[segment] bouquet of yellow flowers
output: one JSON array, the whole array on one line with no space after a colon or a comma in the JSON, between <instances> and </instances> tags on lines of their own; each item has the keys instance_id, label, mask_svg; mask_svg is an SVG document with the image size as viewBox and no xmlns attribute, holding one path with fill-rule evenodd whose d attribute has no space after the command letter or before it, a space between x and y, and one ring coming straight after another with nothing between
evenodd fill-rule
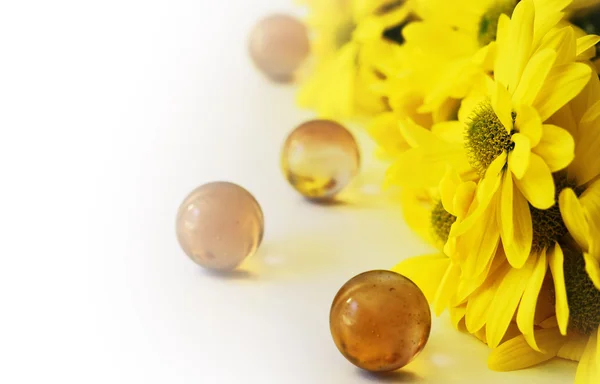
<instances>
[{"instance_id":1,"label":"bouquet of yellow flowers","mask_svg":"<svg viewBox=\"0 0 600 384\"><path fill-rule=\"evenodd\" d=\"M600 13L598 0L303 0L309 11L306 23L312 35L312 61L302 71L297 101L300 106L313 109L323 118L360 120L378 145L383 159L390 162L385 184L401 187L403 210L407 222L438 251L403 261L393 269L410 278L421 288L439 315L447 309L456 328L473 334L492 349L488 366L497 371L522 369L556 357L579 361L575 383L600 383L600 83L596 63Z\"/></svg>"}]
</instances>

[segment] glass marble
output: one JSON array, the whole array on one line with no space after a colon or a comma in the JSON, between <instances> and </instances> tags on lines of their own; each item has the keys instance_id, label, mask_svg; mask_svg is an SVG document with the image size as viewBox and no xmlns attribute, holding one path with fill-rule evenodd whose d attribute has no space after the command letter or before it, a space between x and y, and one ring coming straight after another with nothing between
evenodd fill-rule
<instances>
[{"instance_id":1,"label":"glass marble","mask_svg":"<svg viewBox=\"0 0 600 384\"><path fill-rule=\"evenodd\" d=\"M344 188L348 185L358 172L360 164L360 154L357 143L351 133L341 125L333 121L327 120L313 120L305 123L296 128L287 138L284 144L281 155L281 166L285 176L290 184L302 195L313 200L330 200Z\"/></svg>"},{"instance_id":2,"label":"glass marble","mask_svg":"<svg viewBox=\"0 0 600 384\"><path fill-rule=\"evenodd\" d=\"M403 367L414 359L422 350L428 341L431 325L431 315L429 305L423 293L411 280L395 272L379 270L362 273L349 280L338 292L332 304L330 315L330 329L334 342L341 353L353 364L365 370L373 372L393 371Z\"/></svg>"},{"instance_id":3,"label":"glass marble","mask_svg":"<svg viewBox=\"0 0 600 384\"><path fill-rule=\"evenodd\" d=\"M278 14L267 17L260 21L251 32L249 40L249 53L255 65L269 78L274 81L284 83L291 82L296 72L309 54L310 47L307 28L298 20L290 16Z\"/></svg>"},{"instance_id":4,"label":"glass marble","mask_svg":"<svg viewBox=\"0 0 600 384\"><path fill-rule=\"evenodd\" d=\"M203 185L192 191L184 200L178 210L176 221L176 231L178 242L186 254L195 262L203 267L214 270L223 271L233 270L246 258L255 253L262 241L264 228L264 219L262 210L256 199L245 189L238 185L227 182L212 182Z\"/></svg>"}]
</instances>

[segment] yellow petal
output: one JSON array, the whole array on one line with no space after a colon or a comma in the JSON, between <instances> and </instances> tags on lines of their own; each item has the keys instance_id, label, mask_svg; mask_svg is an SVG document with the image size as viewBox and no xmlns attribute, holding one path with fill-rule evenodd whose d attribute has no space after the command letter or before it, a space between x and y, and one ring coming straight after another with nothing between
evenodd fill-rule
<instances>
[{"instance_id":1,"label":"yellow petal","mask_svg":"<svg viewBox=\"0 0 600 384\"><path fill-rule=\"evenodd\" d=\"M509 27L506 44L510 47L510 51L506 50L502 54L509 54L512 59L512 62L508 70L508 76L506 85L509 91L514 91L520 80L523 70L531 55L533 39L533 30L535 15L535 10L533 2L529 1L521 1L514 9Z\"/></svg>"},{"instance_id":2,"label":"yellow petal","mask_svg":"<svg viewBox=\"0 0 600 384\"><path fill-rule=\"evenodd\" d=\"M441 315L442 312L447 308L452 297L455 293L456 287L460 278L460 267L457 265L451 262L448 267L445 274L441 280L440 285L436 293L435 297L433 301L434 310L437 316Z\"/></svg>"},{"instance_id":3,"label":"yellow petal","mask_svg":"<svg viewBox=\"0 0 600 384\"><path fill-rule=\"evenodd\" d=\"M557 58L555 65L558 66L575 61L576 53L576 42L574 30L571 26L567 26L560 29L556 28L551 31L544 37L543 46L556 52Z\"/></svg>"},{"instance_id":4,"label":"yellow petal","mask_svg":"<svg viewBox=\"0 0 600 384\"><path fill-rule=\"evenodd\" d=\"M569 172L574 174L576 179L580 185L587 183L596 177L600 172L600 156L596 155L600 146L600 136L597 131L600 120L600 100L587 110L579 125L577 133L576 152L576 157L572 164L569 168Z\"/></svg>"},{"instance_id":5,"label":"yellow petal","mask_svg":"<svg viewBox=\"0 0 600 384\"><path fill-rule=\"evenodd\" d=\"M521 268L525 263L531 252L533 236L533 230L531 214L528 202L519 190L513 184L512 205L508 207L504 207L505 210L512 210L512 215L502 218L504 227L511 227L513 232L513 237L511 241L504 241L504 237L502 237L504 250L509 263L515 268ZM506 202L504 196L500 199L504 205ZM510 220L510 222L504 222L504 220Z\"/></svg>"},{"instance_id":6,"label":"yellow petal","mask_svg":"<svg viewBox=\"0 0 600 384\"><path fill-rule=\"evenodd\" d=\"M508 268L508 264L500 251L497 251L492 260L481 275L472 279L468 279L464 276L461 276L460 284L458 285L456 295L454 299L454 305L462 304L467 302L467 299L471 300L470 296L487 282L491 282L497 274L500 268Z\"/></svg>"},{"instance_id":7,"label":"yellow petal","mask_svg":"<svg viewBox=\"0 0 600 384\"><path fill-rule=\"evenodd\" d=\"M426 190L409 188L403 188L400 192L400 202L402 209L402 216L407 225L423 239L427 244L436 244L436 242L433 238L431 228L431 219L430 217L432 206L435 203L433 199Z\"/></svg>"},{"instance_id":8,"label":"yellow petal","mask_svg":"<svg viewBox=\"0 0 600 384\"><path fill-rule=\"evenodd\" d=\"M547 266L546 254L545 250L542 250L532 275L528 283L520 303L517 315L517 324L521 332L525 335L531 335L531 337L526 337L528 344L535 350L539 352L540 349L535 340L534 333L534 327L535 315L538 297L546 274Z\"/></svg>"},{"instance_id":9,"label":"yellow petal","mask_svg":"<svg viewBox=\"0 0 600 384\"><path fill-rule=\"evenodd\" d=\"M537 146L542 136L542 122L536 110L529 105L520 105L517 110L517 115L515 124L518 131L528 137L532 148Z\"/></svg>"},{"instance_id":10,"label":"yellow petal","mask_svg":"<svg viewBox=\"0 0 600 384\"><path fill-rule=\"evenodd\" d=\"M534 105L538 112L543 123L546 120L581 92L591 77L591 68L585 64L579 63L572 63L554 68L553 68L536 99Z\"/></svg>"},{"instance_id":11,"label":"yellow petal","mask_svg":"<svg viewBox=\"0 0 600 384\"><path fill-rule=\"evenodd\" d=\"M500 221L499 226L503 245L512 243L514 234L513 219L513 185L512 174L509 172L505 172L503 179L501 190L500 205L500 213L499 217ZM517 193L521 193L517 191Z\"/></svg>"},{"instance_id":12,"label":"yellow petal","mask_svg":"<svg viewBox=\"0 0 600 384\"><path fill-rule=\"evenodd\" d=\"M453 260L457 260L456 249L458 248L456 247L457 239L454 237L448 237L448 239L444 245L443 248L443 253L448 256Z\"/></svg>"},{"instance_id":13,"label":"yellow petal","mask_svg":"<svg viewBox=\"0 0 600 384\"><path fill-rule=\"evenodd\" d=\"M456 213L455 216L461 218L465 217L471 204L472 204L477 189L477 185L473 181L469 181L460 184L457 189L453 201L453 206Z\"/></svg>"},{"instance_id":14,"label":"yellow petal","mask_svg":"<svg viewBox=\"0 0 600 384\"><path fill-rule=\"evenodd\" d=\"M575 156L575 143L573 138L569 132L564 129L554 125L546 124L542 126L543 133L541 141L533 150L533 152L539 155L546 163L552 172L556 172L565 168L571 163Z\"/></svg>"},{"instance_id":15,"label":"yellow petal","mask_svg":"<svg viewBox=\"0 0 600 384\"><path fill-rule=\"evenodd\" d=\"M531 146L529 138L523 134L517 133L511 136L514 143L514 149L509 153L508 160L509 167L510 169L517 179L522 179L526 172L529 165L531 152Z\"/></svg>"},{"instance_id":16,"label":"yellow petal","mask_svg":"<svg viewBox=\"0 0 600 384\"><path fill-rule=\"evenodd\" d=\"M450 236L454 237L460 235L472 227L487 208L490 203L490 201L500 186L502 178L502 170L506 164L507 154L504 152L496 158L488 168L484 177L479 183L477 188L476 199L472 205L467 216L463 221L452 226Z\"/></svg>"},{"instance_id":17,"label":"yellow petal","mask_svg":"<svg viewBox=\"0 0 600 384\"><path fill-rule=\"evenodd\" d=\"M440 182L439 189L443 206L445 210L455 216L458 216L454 208L454 198L456 194L456 190L461 183L460 175L456 171L450 167L447 167L447 170L444 176Z\"/></svg>"},{"instance_id":18,"label":"yellow petal","mask_svg":"<svg viewBox=\"0 0 600 384\"><path fill-rule=\"evenodd\" d=\"M523 336L519 336L504 343L492 351L488 360L488 367L493 370L498 371L510 371L524 369L541 363L549 360L555 357L560 347L564 344L564 340L556 329L545 329L536 331L536 339L540 347L545 353L537 352L530 348Z\"/></svg>"},{"instance_id":19,"label":"yellow petal","mask_svg":"<svg viewBox=\"0 0 600 384\"><path fill-rule=\"evenodd\" d=\"M406 141L411 147L432 146L437 147L443 145L440 139L435 136L431 131L424 128L419 125L409 118L399 120L398 124L399 130L402 134Z\"/></svg>"},{"instance_id":20,"label":"yellow petal","mask_svg":"<svg viewBox=\"0 0 600 384\"><path fill-rule=\"evenodd\" d=\"M586 270L587 273L596 288L600 291L600 266L598 261L588 253L583 254L585 260Z\"/></svg>"},{"instance_id":21,"label":"yellow petal","mask_svg":"<svg viewBox=\"0 0 600 384\"><path fill-rule=\"evenodd\" d=\"M485 344L487 344L486 336L485 332L485 328L482 328L481 330L473 334L476 337Z\"/></svg>"},{"instance_id":22,"label":"yellow petal","mask_svg":"<svg viewBox=\"0 0 600 384\"><path fill-rule=\"evenodd\" d=\"M413 281L423 292L430 303L431 303L439 286L441 280L449 266L450 262L449 258L442 254L437 253L433 254L408 258L392 268L392 270L403 275Z\"/></svg>"},{"instance_id":23,"label":"yellow petal","mask_svg":"<svg viewBox=\"0 0 600 384\"><path fill-rule=\"evenodd\" d=\"M505 264L489 276L473 294L469 298L466 309L465 320L466 329L471 333L475 333L482 329L483 329L488 318L488 313L490 309L490 304L499 285L509 271L509 265Z\"/></svg>"},{"instance_id":24,"label":"yellow petal","mask_svg":"<svg viewBox=\"0 0 600 384\"><path fill-rule=\"evenodd\" d=\"M530 159L530 163L526 173L521 180L515 180L517 186L529 202L535 207L539 209L547 209L551 207L555 204L555 184L550 170L541 157L532 153Z\"/></svg>"},{"instance_id":25,"label":"yellow petal","mask_svg":"<svg viewBox=\"0 0 600 384\"><path fill-rule=\"evenodd\" d=\"M594 35L587 35L581 37L577 39L577 55L579 60L586 59L591 59L593 57L580 57L583 55L589 50L595 46L600 40L600 36ZM595 55L595 49L594 52Z\"/></svg>"},{"instance_id":26,"label":"yellow petal","mask_svg":"<svg viewBox=\"0 0 600 384\"><path fill-rule=\"evenodd\" d=\"M554 283L556 314L560 330L563 335L567 335L567 329L569 321L569 310L564 277L564 254L559 244L555 244L554 248L550 249L548 253L548 259Z\"/></svg>"},{"instance_id":27,"label":"yellow petal","mask_svg":"<svg viewBox=\"0 0 600 384\"><path fill-rule=\"evenodd\" d=\"M501 342L516 311L523 294L537 261L536 257L530 257L524 267L520 269L510 269L500 284L496 292L488 313L486 328L486 332L488 344L491 348L497 347Z\"/></svg>"},{"instance_id":28,"label":"yellow petal","mask_svg":"<svg viewBox=\"0 0 600 384\"><path fill-rule=\"evenodd\" d=\"M496 83L496 87L495 91L492 95L491 101L493 109L495 113L509 134L513 130L512 111L512 107L511 96L501 83Z\"/></svg>"},{"instance_id":29,"label":"yellow petal","mask_svg":"<svg viewBox=\"0 0 600 384\"><path fill-rule=\"evenodd\" d=\"M496 80L507 87L509 80L509 71L511 64L512 52L510 44L507 41L511 22L509 17L505 14L501 14L498 20L498 24L496 41L497 49L496 61L494 66L495 70L494 75Z\"/></svg>"},{"instance_id":30,"label":"yellow petal","mask_svg":"<svg viewBox=\"0 0 600 384\"><path fill-rule=\"evenodd\" d=\"M462 235L461 242L457 253L464 255L465 261L463 271L465 278L475 278L484 272L488 266L498 247L500 239L500 235L496 216L498 203L496 195L481 217L479 223Z\"/></svg>"},{"instance_id":31,"label":"yellow petal","mask_svg":"<svg viewBox=\"0 0 600 384\"><path fill-rule=\"evenodd\" d=\"M552 68L557 56L556 52L551 49L544 49L535 53L529 61L526 66L521 79L513 95L513 100L516 104L531 105L536 98Z\"/></svg>"},{"instance_id":32,"label":"yellow petal","mask_svg":"<svg viewBox=\"0 0 600 384\"><path fill-rule=\"evenodd\" d=\"M401 154L388 170L386 174L385 186L396 185L404 187L424 188L437 187L446 170L447 165L449 164L458 170L464 169L469 167L468 160L463 148L450 143L447 147L441 148L423 147L413 148Z\"/></svg>"},{"instance_id":33,"label":"yellow petal","mask_svg":"<svg viewBox=\"0 0 600 384\"><path fill-rule=\"evenodd\" d=\"M566 188L559 194L559 205L562 217L565 224L570 233L581 248L585 251L589 251L589 246L588 239L589 229L583 209L574 191L570 188Z\"/></svg>"},{"instance_id":34,"label":"yellow petal","mask_svg":"<svg viewBox=\"0 0 600 384\"><path fill-rule=\"evenodd\" d=\"M317 112L318 116L322 118L334 118L347 117L353 114L353 104L355 93L356 59L360 46L355 43L348 43L337 52L334 58L328 61L320 70L315 72L315 75L302 85L297 95L297 103L302 107L314 108Z\"/></svg>"},{"instance_id":35,"label":"yellow petal","mask_svg":"<svg viewBox=\"0 0 600 384\"><path fill-rule=\"evenodd\" d=\"M590 185L586 189L580 197L579 200L583 208L590 232L589 239L590 237L590 247L589 252L595 257L600 260L600 213L600 179L595 181Z\"/></svg>"},{"instance_id":36,"label":"yellow petal","mask_svg":"<svg viewBox=\"0 0 600 384\"><path fill-rule=\"evenodd\" d=\"M596 331L590 337L577 368L575 379L575 384L597 384L600 379L600 367L598 364L597 357L600 353L598 350L598 336Z\"/></svg>"},{"instance_id":37,"label":"yellow petal","mask_svg":"<svg viewBox=\"0 0 600 384\"><path fill-rule=\"evenodd\" d=\"M582 356L589 338L590 337L582 335L575 333L570 333L565 343L558 352L557 356L562 358L571 360L575 361L579 361Z\"/></svg>"},{"instance_id":38,"label":"yellow petal","mask_svg":"<svg viewBox=\"0 0 600 384\"><path fill-rule=\"evenodd\" d=\"M476 295L470 298L467 304L465 323L468 332L473 334L481 330L485 325L486 320L490 302L493 298L495 292L490 288L483 290Z\"/></svg>"},{"instance_id":39,"label":"yellow petal","mask_svg":"<svg viewBox=\"0 0 600 384\"><path fill-rule=\"evenodd\" d=\"M570 5L572 0L534 0L536 11L535 26L534 30L535 34L534 40L539 43L539 40L544 36L553 28L557 26L560 21L564 18L564 12L560 12L563 10L569 5Z\"/></svg>"},{"instance_id":40,"label":"yellow petal","mask_svg":"<svg viewBox=\"0 0 600 384\"><path fill-rule=\"evenodd\" d=\"M397 124L398 117L392 112L388 112L386 113L382 113L372 118L372 119L367 128L367 130L370 136L388 155L395 156L409 149L410 147L402 135Z\"/></svg>"},{"instance_id":41,"label":"yellow petal","mask_svg":"<svg viewBox=\"0 0 600 384\"><path fill-rule=\"evenodd\" d=\"M457 121L445 121L436 124L432 126L431 131L434 135L438 137L447 142L452 142L462 144L464 143L464 138L465 124L461 122Z\"/></svg>"},{"instance_id":42,"label":"yellow petal","mask_svg":"<svg viewBox=\"0 0 600 384\"><path fill-rule=\"evenodd\" d=\"M460 323L464 317L465 316L466 308L465 306L461 306L459 307L455 307L450 309L450 313L451 321L456 329L457 329L461 328L459 327Z\"/></svg>"}]
</instances>

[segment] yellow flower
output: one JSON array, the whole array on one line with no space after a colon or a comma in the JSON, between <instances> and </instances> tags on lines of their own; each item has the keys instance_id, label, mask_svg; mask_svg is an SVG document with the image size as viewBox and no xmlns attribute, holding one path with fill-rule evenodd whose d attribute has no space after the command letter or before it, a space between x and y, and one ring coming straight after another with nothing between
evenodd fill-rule
<instances>
[{"instance_id":1,"label":"yellow flower","mask_svg":"<svg viewBox=\"0 0 600 384\"><path fill-rule=\"evenodd\" d=\"M438 253L409 259L404 261L393 269L412 279L425 293L434 306L435 312L439 315L444 309L449 308L452 315L462 313L459 317L464 316L465 305L465 299L471 294L484 282L484 278L468 279L462 279L460 265L441 252L447 241L451 226L457 219L470 203L475 186L474 183L464 183L471 188L465 188L455 194L461 197L456 199L452 202L452 211L446 210L443 201L445 191L425 190L420 190L408 188L404 190L403 208L407 222L416 232L420 234L429 242L440 250ZM437 266L433 275L431 269L433 265ZM454 173L449 168L448 173Z\"/></svg>"},{"instance_id":2,"label":"yellow flower","mask_svg":"<svg viewBox=\"0 0 600 384\"><path fill-rule=\"evenodd\" d=\"M594 384L600 382L600 346L598 338L600 333L600 290L595 286L586 272L582 254L567 248L558 261L550 265L554 273L559 271L563 279L559 282L555 277L553 290L555 295L564 294L568 299L570 310L570 321L567 335L560 329L558 307L556 316L538 311L535 316L542 321L537 322L533 335L536 342L532 343L530 338L526 335L521 335L507 341L492 351L488 363L490 368L499 371L517 370L541 363L557 356L568 359L579 361L575 380L575 384ZM529 285L542 283L543 276L529 280Z\"/></svg>"},{"instance_id":3,"label":"yellow flower","mask_svg":"<svg viewBox=\"0 0 600 384\"><path fill-rule=\"evenodd\" d=\"M599 38L586 36L577 39L571 27L550 29L544 24L545 34L535 27L537 18L533 0L523 0L516 6L511 20L505 15L500 15L497 44L497 57L494 68L494 81L490 83L488 94L491 100L479 104L472 114L466 132L466 144L471 163L483 176L478 186L477 197L466 219L455 224L450 236L454 237L467 235L463 242L463 253L475 252L479 257L467 259L470 264L464 268L469 275L482 273L498 245L500 237L508 260L514 268L520 268L525 264L532 248L538 252L552 242L536 242L535 230L536 215L541 215L555 204L555 181L552 174L566 168L574 158L574 140L568 131L546 121L581 92L591 77L592 70L589 66L574 61L597 42Z\"/></svg>"},{"instance_id":4,"label":"yellow flower","mask_svg":"<svg viewBox=\"0 0 600 384\"><path fill-rule=\"evenodd\" d=\"M463 143L463 135L464 125L459 121L449 121L436 124L429 130L408 119L400 120L397 127L410 149L397 156L395 161L388 170L386 176L386 184L404 187L425 188L435 188L439 186L440 181L446 173L448 165L465 178L472 179L477 177L469 162Z\"/></svg>"},{"instance_id":5,"label":"yellow flower","mask_svg":"<svg viewBox=\"0 0 600 384\"><path fill-rule=\"evenodd\" d=\"M394 45L378 51L379 55L372 60L378 64L378 70L386 79L377 86L392 110L383 112L381 117L371 122L369 128L375 140L381 145L384 158L392 159L407 149L395 121L409 118L421 126L429 129L432 125L449 120L455 115L459 101L471 93L475 84L480 82L493 72L496 52L496 37L498 21L501 15L512 15L517 0L474 0L468 1L422 0L415 3L413 11L415 18L401 31L405 42L402 46ZM535 0L536 19L534 27L539 38L555 25L568 25L563 19L565 14L562 10L569 4L571 0ZM582 54L580 58L592 58L596 51L590 45L586 57ZM576 30L577 38L586 34L582 31ZM386 142L400 144L391 148Z\"/></svg>"},{"instance_id":6,"label":"yellow flower","mask_svg":"<svg viewBox=\"0 0 600 384\"><path fill-rule=\"evenodd\" d=\"M568 184L560 191L559 200L560 211L566 227L583 252L587 272L590 278L598 289L600 289L600 160L597 153L600 143L600 132L598 128L600 124L600 82L597 77L593 77L585 91L575 100L563 114L579 120L569 129L573 132L576 142L575 151L576 155L575 159L568 169L566 177Z\"/></svg>"},{"instance_id":7,"label":"yellow flower","mask_svg":"<svg viewBox=\"0 0 600 384\"><path fill-rule=\"evenodd\" d=\"M521 268L512 268L502 247L496 248L481 274L471 277L463 271L464 259L437 254L427 255L404 261L394 268L397 272L405 274L424 290L438 314L445 309L449 309L452 321L457 328L466 330L493 348L489 361L490 368L497 370L516 370L540 363L557 356L580 361L575 383L596 384L600 378L599 326L600 322L600 269L598 265L600 248L600 161L595 154L600 143L600 81L594 75L581 93L549 118L550 123L563 125L574 137L576 158L565 170L554 175L554 181L560 194L559 205L547 210L538 210L531 207L534 237L534 250L529 254ZM443 178L440 187L441 201L457 216L455 222L461 221L467 199L458 205L456 196L469 196L456 190L466 184L456 172L449 170ZM566 240L567 228L575 240L572 245ZM566 245L560 246L558 240L567 241Z\"/></svg>"},{"instance_id":8,"label":"yellow flower","mask_svg":"<svg viewBox=\"0 0 600 384\"><path fill-rule=\"evenodd\" d=\"M373 89L379 92L388 105L390 109L376 115L369 124L368 130L372 137L380 146L388 157L392 159L407 150L410 146L399 129L398 122L409 119L420 126L429 129L435 124L451 120L459 105L459 100L449 99L429 110L422 109L427 94L431 94L432 90L437 83L436 76L443 64L424 61L418 61L413 53L406 50L405 45L389 45L386 50L380 50L381 55L373 58L377 63L377 69L383 79L373 83ZM391 147L389 143L397 143ZM413 24L408 24L407 29ZM415 65L409 64L412 61Z\"/></svg>"},{"instance_id":9,"label":"yellow flower","mask_svg":"<svg viewBox=\"0 0 600 384\"><path fill-rule=\"evenodd\" d=\"M313 60L304 72L309 72L301 85L297 98L298 104L302 107L314 109L322 118L346 118L372 114L385 110L385 103L379 94L371 89L371 84L378 82L378 74L371 59L374 55L373 51L384 49L386 44L392 44L384 39L384 32L401 23L409 14L412 1L382 0L373 1L361 0L321 0L304 2L309 6L310 14L306 22L315 36L312 42L312 52Z\"/></svg>"},{"instance_id":10,"label":"yellow flower","mask_svg":"<svg viewBox=\"0 0 600 384\"><path fill-rule=\"evenodd\" d=\"M406 27L404 33L408 55L414 58L412 67L431 66L436 69L429 72L430 88L420 109L421 112L435 111L450 98L455 99L464 98L469 92L472 83L485 74L493 72L493 62L496 48L495 43L500 16L511 16L518 0L469 0L457 1L435 0L422 0L415 5L416 13L423 19ZM537 31L542 34L548 29L558 23L564 16L563 10L571 0L535 0L537 18L535 23Z\"/></svg>"},{"instance_id":11,"label":"yellow flower","mask_svg":"<svg viewBox=\"0 0 600 384\"><path fill-rule=\"evenodd\" d=\"M400 128L412 148L399 157L399 161L390 168L390 176L404 185L410 185L405 180L412 172L422 176L415 182L431 187L441 178L440 186L442 206L456 217L445 250L446 269L442 278L430 283L437 287L434 302L437 312L449 307L455 319L463 313L467 330L483 339L492 347L498 346L510 331L512 318L516 319L515 327L534 350L539 349L536 339L535 317L538 297L549 266L556 287L560 287L565 278L562 269L563 252L557 241L568 232L555 201L555 193L569 187L570 180L564 172L552 174L566 168L575 156L575 142L569 131L586 133L586 129L565 129L557 126L565 110L586 107L575 102L566 106L588 84L592 71L586 64L576 63L599 39L593 36L576 38L571 28L551 29L545 34L538 34L534 24L535 12L532 1L525 0L518 5L511 20L504 16L500 17L498 48L494 82L490 80L490 102L479 96L464 100L459 116L462 120L470 106L479 104L471 115L466 132L466 146L471 165L483 176L475 190L474 181L461 159L465 154L457 146L457 134L441 136L435 127L431 132L409 121L400 123ZM569 308L565 291L558 289L555 295L558 334L567 334ZM449 171L442 175L443 164L450 164L461 172ZM415 269L402 264L397 269L415 275ZM598 101L597 96L584 92L579 96ZM412 277L427 286L426 276ZM592 108L585 115L592 116L600 114ZM518 51L516 55L510 56L510 50ZM419 261L411 261L409 265L418 265ZM582 163L591 161L583 156Z\"/></svg>"},{"instance_id":12,"label":"yellow flower","mask_svg":"<svg viewBox=\"0 0 600 384\"><path fill-rule=\"evenodd\" d=\"M400 196L400 201L402 208L403 217L408 226L428 244L439 247L439 241L434 235L431 225L432 211L439 199L433 191L425 189L415 188L402 188Z\"/></svg>"},{"instance_id":13,"label":"yellow flower","mask_svg":"<svg viewBox=\"0 0 600 384\"><path fill-rule=\"evenodd\" d=\"M561 218L561 211L566 211L554 205L555 193L568 193L570 185L576 185L567 172L549 173L563 169L574 155L574 141L568 131L583 134L594 131L585 127L585 119L575 128L565 121L565 115L575 116L577 109L586 110L585 100L583 103L574 101L569 105L551 108L542 119L552 122L564 122L568 130L549 124L542 125L540 142L554 143L547 148L536 146L528 156L532 158L536 155L547 164L549 170L531 169L523 173L532 172L536 178L534 187L535 193L550 193L548 199L552 206L547 209L536 208L537 196L522 186L527 177L519 179L515 172L518 167L511 167L511 153L502 153L492 161L479 185L474 212L479 208L476 204L487 205L481 212L476 226L472 227L457 239L457 253L462 254L473 252L476 256L466 257L463 266L468 276L486 272L501 238L501 244L509 262L521 276L519 281L529 281L528 285L515 286L505 292L505 296L495 297L494 302L512 303L512 307L503 309L512 314L520 300L517 323L525 341L537 350L534 334L534 316L536 308L536 298L540 291L546 271L546 262L550 267L555 286L560 287L564 280L562 269L563 252L557 242L567 234L567 229ZM569 318L569 308L565 292L557 289L555 294L557 323L561 334L566 335ZM488 343L492 347L496 347L503 337L500 331L505 329L487 325L486 330ZM593 77L586 92L581 93L579 99L597 100L599 94L589 94L598 89L597 77ZM514 152L519 144L514 138L518 133L513 133ZM548 180L545 185L540 178L545 172ZM518 115L513 130L519 129L518 121ZM594 110L590 109L585 116L594 115ZM489 316L495 322L498 314ZM579 156L578 161L585 161L585 157ZM575 94L580 92L579 88L571 92ZM570 198L569 207L575 204ZM496 295L501 295L500 287ZM562 148L566 144L569 150ZM456 225L464 225L465 221Z\"/></svg>"}]
</instances>

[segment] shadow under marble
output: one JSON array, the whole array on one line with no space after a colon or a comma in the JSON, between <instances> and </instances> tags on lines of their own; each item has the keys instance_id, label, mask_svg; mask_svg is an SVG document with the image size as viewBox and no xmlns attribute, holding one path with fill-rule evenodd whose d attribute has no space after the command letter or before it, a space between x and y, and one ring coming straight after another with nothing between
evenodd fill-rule
<instances>
[{"instance_id":1,"label":"shadow under marble","mask_svg":"<svg viewBox=\"0 0 600 384\"><path fill-rule=\"evenodd\" d=\"M364 379L371 382L380 383L416 383L423 382L423 378L414 373L409 371L399 370L390 372L386 372L374 373L358 369L359 375Z\"/></svg>"}]
</instances>

